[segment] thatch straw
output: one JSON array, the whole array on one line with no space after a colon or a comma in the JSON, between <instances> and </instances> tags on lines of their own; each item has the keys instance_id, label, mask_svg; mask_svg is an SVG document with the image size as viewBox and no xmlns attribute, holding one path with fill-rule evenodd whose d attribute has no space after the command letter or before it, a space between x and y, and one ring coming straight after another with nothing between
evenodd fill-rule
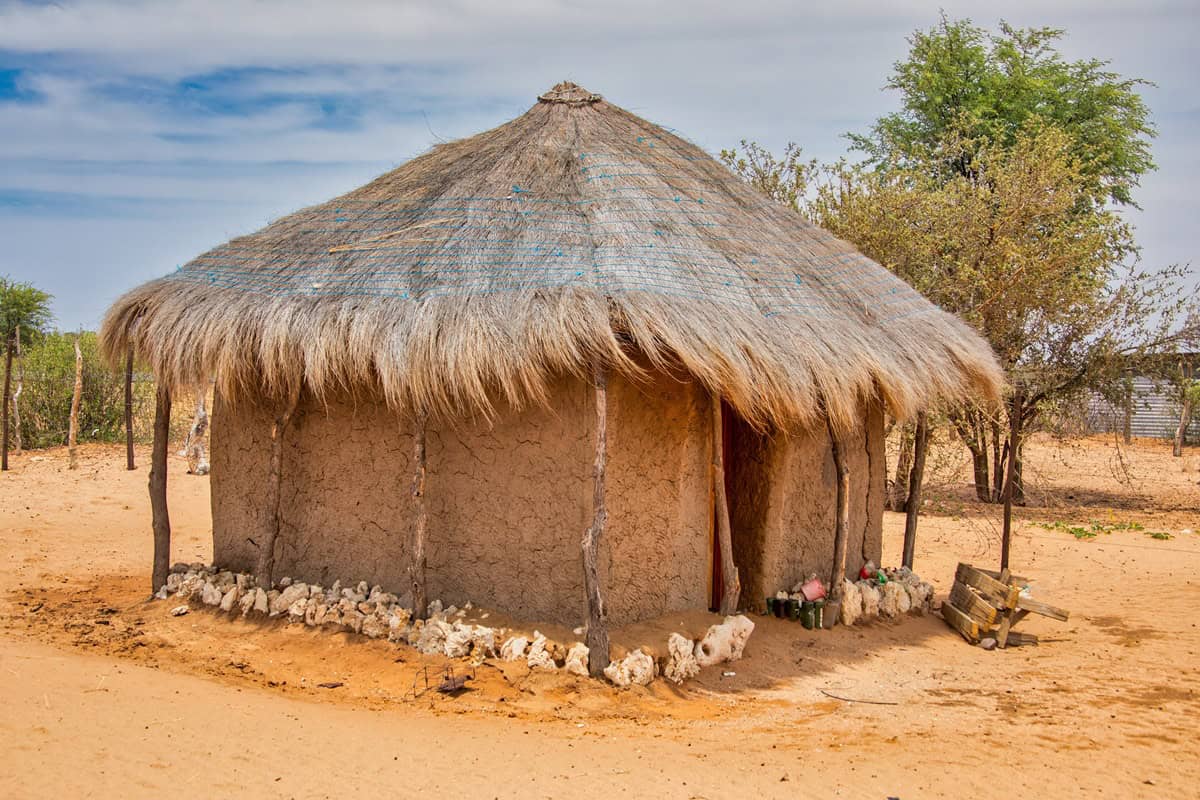
<instances>
[{"instance_id":1,"label":"thatch straw","mask_svg":"<svg viewBox=\"0 0 1200 800\"><path fill-rule=\"evenodd\" d=\"M845 243L758 194L694 145L566 82L548 92L522 117L488 132L442 146L331 202L302 210L208 252L170 275L134 289L112 306L101 329L102 345L117 359L131 342L161 380L180 388L215 376L222 391L234 397L248 390L280 396L300 382L315 391L378 389L396 409L489 413L499 399L518 405L545 398L548 380L557 373L589 374L593 358L629 375L639 374L632 355L640 351L655 367L687 372L758 426L809 426L827 412L838 430L856 427L863 399L879 395L901 417L939 397L996 396L1003 380L992 353L979 335Z\"/></svg>"}]
</instances>

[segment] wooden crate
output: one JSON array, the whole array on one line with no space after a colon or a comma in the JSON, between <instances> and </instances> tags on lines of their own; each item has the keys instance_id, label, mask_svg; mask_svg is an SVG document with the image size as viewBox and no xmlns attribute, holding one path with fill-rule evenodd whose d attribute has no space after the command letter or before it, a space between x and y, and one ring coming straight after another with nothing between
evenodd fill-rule
<instances>
[{"instance_id":1,"label":"wooden crate","mask_svg":"<svg viewBox=\"0 0 1200 800\"><path fill-rule=\"evenodd\" d=\"M1065 610L1021 594L1021 587L1029 582L1025 577L1011 575L1008 571L995 572L960 563L957 568L955 578L949 597L942 605L942 615L946 622L972 644L978 644L983 638L995 638L998 647L1017 646L1037 643L1036 634L1015 632L1012 628L1029 614L1034 613L1062 621L1069 619L1069 613Z\"/></svg>"}]
</instances>

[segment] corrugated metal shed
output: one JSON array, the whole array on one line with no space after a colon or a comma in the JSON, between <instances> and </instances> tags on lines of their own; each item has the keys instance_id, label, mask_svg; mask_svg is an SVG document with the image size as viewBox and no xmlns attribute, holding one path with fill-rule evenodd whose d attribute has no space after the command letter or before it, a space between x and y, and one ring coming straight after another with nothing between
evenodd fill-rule
<instances>
[{"instance_id":1,"label":"corrugated metal shed","mask_svg":"<svg viewBox=\"0 0 1200 800\"><path fill-rule=\"evenodd\" d=\"M1133 437L1174 439L1179 421L1181 406L1170 394L1170 387L1166 385L1158 386L1149 378L1137 376L1133 378L1133 396L1131 422L1131 432ZM1101 398L1093 396L1088 409L1088 425L1094 432L1124 431L1124 409L1113 406ZM1193 411L1193 415L1185 437L1186 443L1194 444L1200 441L1200 409Z\"/></svg>"}]
</instances>

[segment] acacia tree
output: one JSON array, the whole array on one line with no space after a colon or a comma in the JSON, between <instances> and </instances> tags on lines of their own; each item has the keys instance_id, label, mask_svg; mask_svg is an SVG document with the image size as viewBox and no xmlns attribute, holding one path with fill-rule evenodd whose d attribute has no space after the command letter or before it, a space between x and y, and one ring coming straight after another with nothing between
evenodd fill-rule
<instances>
[{"instance_id":1,"label":"acacia tree","mask_svg":"<svg viewBox=\"0 0 1200 800\"><path fill-rule=\"evenodd\" d=\"M28 344L36 334L41 333L51 319L49 308L50 295L27 283L18 283L6 277L0 277L0 334L5 344L5 362L3 396L0 402L2 409L2 441L0 445L0 470L7 470L10 427L11 377L14 354L17 348L19 335L23 343Z\"/></svg>"},{"instance_id":2,"label":"acacia tree","mask_svg":"<svg viewBox=\"0 0 1200 800\"><path fill-rule=\"evenodd\" d=\"M1155 132L1137 90L1144 81L1121 78L1099 60L1066 62L1054 48L1062 30L1002 27L995 33L943 17L933 29L914 33L908 59L896 64L887 86L902 93L902 110L880 118L867 135L850 135L853 146L868 157L863 165L837 164L818 170L791 145L780 160L753 143L722 153L723 161L746 180L851 242L943 307L971 321L992 344L1022 402L1000 414L973 407L950 409L949 417L971 451L979 499L1000 500L1012 412L1020 415L1026 429L1047 406L1076 399L1088 390L1114 397L1120 392L1122 369L1187 333L1175 327L1186 298L1177 288L1184 269L1142 270L1131 229L1112 208L1130 202L1140 176L1153 167L1148 144ZM901 468L911 447L911 429L902 431ZM903 474L894 481L893 506L903 502Z\"/></svg>"}]
</instances>

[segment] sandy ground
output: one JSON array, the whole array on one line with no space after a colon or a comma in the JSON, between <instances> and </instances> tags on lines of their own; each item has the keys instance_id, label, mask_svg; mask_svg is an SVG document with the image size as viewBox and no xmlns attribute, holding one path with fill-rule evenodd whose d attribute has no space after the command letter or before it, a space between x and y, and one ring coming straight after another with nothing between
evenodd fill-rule
<instances>
[{"instance_id":1,"label":"sandy ground","mask_svg":"<svg viewBox=\"0 0 1200 800\"><path fill-rule=\"evenodd\" d=\"M48 451L16 457L0 485L0 797L145 797L184 792L206 796L339 797L372 788L400 796L551 798L586 790L663 798L792 797L1194 797L1200 784L1200 640L1196 609L1200 588L1199 455L1174 460L1163 442L1139 442L1116 458L1110 441L1098 438L1068 445L1038 439L1029 450L1031 507L1020 509L1012 566L1035 580L1035 595L1072 611L1069 623L1030 618L1020 627L1042 635L1040 646L988 652L967 645L934 616L812 633L793 623L759 617L744 660L678 688L662 682L625 691L565 676L529 675L522 666L483 664L471 692L457 698L413 692L447 663L396 646L280 624L232 621L204 611L171 618L168 603L146 602L151 549L145 466L126 473L120 448L85 447L80 470L67 471L65 451ZM955 454L938 460L917 547L916 570L945 592L959 559L990 566L998 562L999 510L973 503ZM210 530L207 479L184 475L184 462L173 460L170 488L175 560L207 560ZM716 618L698 613L617 632L616 641L631 646L673 627L697 634ZM1141 523L1085 541L1041 523ZM897 562L903 518L890 514L885 522L885 563Z\"/></svg>"}]
</instances>

